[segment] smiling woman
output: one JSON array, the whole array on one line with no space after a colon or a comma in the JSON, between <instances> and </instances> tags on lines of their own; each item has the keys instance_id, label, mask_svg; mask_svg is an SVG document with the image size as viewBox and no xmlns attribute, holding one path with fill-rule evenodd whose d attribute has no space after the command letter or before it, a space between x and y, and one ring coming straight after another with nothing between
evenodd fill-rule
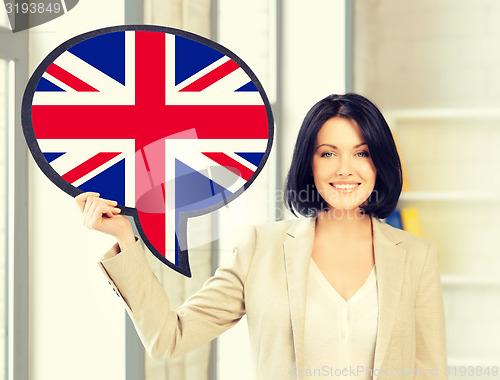
<instances>
[{"instance_id":1,"label":"smiling woman","mask_svg":"<svg viewBox=\"0 0 500 380\"><path fill-rule=\"evenodd\" d=\"M112 234L119 242L102 257L100 264L106 276L124 302L148 352L156 359L166 359L184 354L213 339L234 325L246 314L256 379L287 379L329 368L329 376L354 374L362 380L369 380L380 375L414 372L427 379L445 380L446 357L444 315L437 257L433 244L379 221L395 209L402 185L400 162L389 127L375 105L359 94L330 95L316 104L308 113L299 132L287 185L287 202L291 209L307 217L249 227L235 246L230 264L220 267L202 288L176 309L172 309L168 297L149 268L140 242L135 239L126 219L121 217L113 202L99 198L97 194L83 193L76 198L84 217L87 227Z\"/></svg>"}]
</instances>

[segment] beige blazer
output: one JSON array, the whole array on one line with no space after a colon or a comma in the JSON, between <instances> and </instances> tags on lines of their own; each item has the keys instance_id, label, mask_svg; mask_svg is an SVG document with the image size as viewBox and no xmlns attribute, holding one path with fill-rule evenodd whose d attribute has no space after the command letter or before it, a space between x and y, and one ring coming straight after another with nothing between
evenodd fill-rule
<instances>
[{"instance_id":1,"label":"beige blazer","mask_svg":"<svg viewBox=\"0 0 500 380\"><path fill-rule=\"evenodd\" d=\"M117 249L116 245L101 259L100 264L115 290L122 298L148 353L155 359L166 359L183 354L213 339L237 323L246 314L257 379L287 379L305 376L309 369L303 368L305 306L307 277L314 237L315 219L299 219L250 227L236 246L230 263L219 268L203 287L176 310L170 310L169 299L151 271L139 242L115 257L109 258ZM407 378L445 379L446 356L444 315L441 285L436 252L433 245L422 239L403 231L390 227L373 217L374 250L379 301L379 320L373 370L374 379L402 377Z\"/></svg>"}]
</instances>

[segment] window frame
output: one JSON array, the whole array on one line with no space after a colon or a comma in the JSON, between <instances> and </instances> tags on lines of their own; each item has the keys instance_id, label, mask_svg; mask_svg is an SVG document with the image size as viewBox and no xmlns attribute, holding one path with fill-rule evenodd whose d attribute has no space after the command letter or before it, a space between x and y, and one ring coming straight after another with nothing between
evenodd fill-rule
<instances>
[{"instance_id":1,"label":"window frame","mask_svg":"<svg viewBox=\"0 0 500 380\"><path fill-rule=\"evenodd\" d=\"M21 124L21 104L25 86L28 80L28 31L14 33L8 28L0 27L0 58L9 62L9 69L14 71L13 75L14 83L7 83L10 93L8 97L8 112L7 137L8 141L7 172L7 246L6 269L7 282L6 317L6 328L7 342L5 375L7 379L28 379L28 353L29 349L28 340L29 319L28 288L29 281L28 262L28 184L27 149Z\"/></svg>"}]
</instances>

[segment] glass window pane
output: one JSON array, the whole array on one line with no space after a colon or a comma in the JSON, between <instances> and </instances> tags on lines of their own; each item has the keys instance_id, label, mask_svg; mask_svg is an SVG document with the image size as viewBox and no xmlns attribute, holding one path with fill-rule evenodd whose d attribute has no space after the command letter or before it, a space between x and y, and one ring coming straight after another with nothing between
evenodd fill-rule
<instances>
[{"instance_id":1,"label":"glass window pane","mask_svg":"<svg viewBox=\"0 0 500 380\"><path fill-rule=\"evenodd\" d=\"M8 103L8 62L0 59L0 211L0 305L0 378L5 371L6 359L6 308L7 301L6 296L7 290L6 285L7 275L6 261L7 251L7 184L8 180L7 163L7 125Z\"/></svg>"}]
</instances>

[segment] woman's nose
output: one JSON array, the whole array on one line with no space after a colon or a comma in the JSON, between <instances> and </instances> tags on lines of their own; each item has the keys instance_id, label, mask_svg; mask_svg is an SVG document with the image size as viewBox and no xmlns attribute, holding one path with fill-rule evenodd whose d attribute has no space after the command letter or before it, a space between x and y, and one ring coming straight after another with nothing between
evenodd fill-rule
<instances>
[{"instance_id":1,"label":"woman's nose","mask_svg":"<svg viewBox=\"0 0 500 380\"><path fill-rule=\"evenodd\" d=\"M346 176L352 174L352 166L350 161L349 158L343 157L344 158L341 157L338 161L338 166L336 172L337 175L342 176Z\"/></svg>"}]
</instances>

